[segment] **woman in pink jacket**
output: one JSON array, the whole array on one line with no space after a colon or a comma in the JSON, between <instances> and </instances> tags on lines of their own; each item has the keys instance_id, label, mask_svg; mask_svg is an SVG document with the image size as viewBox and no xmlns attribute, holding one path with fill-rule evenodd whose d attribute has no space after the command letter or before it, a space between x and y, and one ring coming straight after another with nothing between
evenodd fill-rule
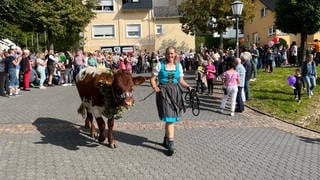
<instances>
[{"instance_id":1,"label":"woman in pink jacket","mask_svg":"<svg viewBox=\"0 0 320 180\"><path fill-rule=\"evenodd\" d=\"M121 53L119 60L119 69L122 70L126 70L125 59L124 55L122 54Z\"/></svg>"}]
</instances>

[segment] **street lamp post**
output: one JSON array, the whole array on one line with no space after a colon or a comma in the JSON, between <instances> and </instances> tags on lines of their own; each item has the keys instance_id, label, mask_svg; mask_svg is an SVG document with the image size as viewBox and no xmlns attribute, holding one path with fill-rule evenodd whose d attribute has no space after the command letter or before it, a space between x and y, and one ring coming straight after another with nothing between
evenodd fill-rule
<instances>
[{"instance_id":1,"label":"street lamp post","mask_svg":"<svg viewBox=\"0 0 320 180\"><path fill-rule=\"evenodd\" d=\"M236 56L239 57L239 19L242 13L243 5L243 3L239 0L234 1L231 5L232 9L232 12L236 19Z\"/></svg>"}]
</instances>

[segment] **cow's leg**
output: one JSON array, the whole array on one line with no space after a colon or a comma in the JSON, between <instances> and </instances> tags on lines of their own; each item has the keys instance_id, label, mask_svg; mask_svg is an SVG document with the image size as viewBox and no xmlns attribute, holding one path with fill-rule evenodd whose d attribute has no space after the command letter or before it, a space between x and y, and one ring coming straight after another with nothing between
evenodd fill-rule
<instances>
[{"instance_id":1,"label":"cow's leg","mask_svg":"<svg viewBox=\"0 0 320 180\"><path fill-rule=\"evenodd\" d=\"M104 142L106 138L105 126L105 122L102 117L97 117L96 119L99 129L100 134L99 135L98 141L100 142Z\"/></svg>"},{"instance_id":2,"label":"cow's leg","mask_svg":"<svg viewBox=\"0 0 320 180\"><path fill-rule=\"evenodd\" d=\"M109 120L108 118L108 138L109 146L112 148L116 148L116 146L113 134L114 118L110 118Z\"/></svg>"},{"instance_id":3,"label":"cow's leg","mask_svg":"<svg viewBox=\"0 0 320 180\"><path fill-rule=\"evenodd\" d=\"M90 112L89 114L87 110L87 115L85 121L85 127L83 128L88 129L90 128L93 117L91 113Z\"/></svg>"},{"instance_id":4,"label":"cow's leg","mask_svg":"<svg viewBox=\"0 0 320 180\"><path fill-rule=\"evenodd\" d=\"M92 113L87 112L87 116L85 124L85 129L87 125L89 129L90 127L90 135L91 137L96 139L98 135L97 134L95 125L93 120L93 116Z\"/></svg>"}]
</instances>

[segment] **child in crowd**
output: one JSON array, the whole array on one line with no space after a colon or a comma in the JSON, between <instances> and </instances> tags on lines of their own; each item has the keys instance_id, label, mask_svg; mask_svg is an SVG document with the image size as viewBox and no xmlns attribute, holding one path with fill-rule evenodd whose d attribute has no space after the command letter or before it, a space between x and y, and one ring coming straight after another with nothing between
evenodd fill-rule
<instances>
[{"instance_id":1,"label":"child in crowd","mask_svg":"<svg viewBox=\"0 0 320 180\"><path fill-rule=\"evenodd\" d=\"M215 66L213 63L213 60L211 59L209 60L208 61L208 65L206 67L206 77L208 89L208 95L213 95L213 91L214 81L216 71Z\"/></svg>"},{"instance_id":2,"label":"child in crowd","mask_svg":"<svg viewBox=\"0 0 320 180\"><path fill-rule=\"evenodd\" d=\"M296 79L296 81L293 86L295 99L298 100L298 103L301 103L301 97L302 81L301 71L298 67L295 71L295 75L294 75Z\"/></svg>"},{"instance_id":3,"label":"child in crowd","mask_svg":"<svg viewBox=\"0 0 320 180\"><path fill-rule=\"evenodd\" d=\"M274 56L272 48L268 48L266 55L266 61L265 72L271 73L273 72L274 60Z\"/></svg>"},{"instance_id":4,"label":"child in crowd","mask_svg":"<svg viewBox=\"0 0 320 180\"><path fill-rule=\"evenodd\" d=\"M204 85L203 80L205 77L205 71L203 66L203 62L201 61L198 66L197 68L196 75L196 91L200 93L203 93L204 91ZM200 91L199 89L200 87Z\"/></svg>"}]
</instances>

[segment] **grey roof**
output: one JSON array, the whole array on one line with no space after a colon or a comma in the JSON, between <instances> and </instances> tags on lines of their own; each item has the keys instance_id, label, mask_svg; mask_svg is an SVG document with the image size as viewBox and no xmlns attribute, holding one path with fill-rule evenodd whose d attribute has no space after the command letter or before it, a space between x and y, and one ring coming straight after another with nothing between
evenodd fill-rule
<instances>
[{"instance_id":1,"label":"grey roof","mask_svg":"<svg viewBox=\"0 0 320 180\"><path fill-rule=\"evenodd\" d=\"M157 18L170 18L174 17L174 18L179 16L178 9L179 4L180 4L185 0L155 0L154 3L154 9L153 7L154 13L154 17Z\"/></svg>"},{"instance_id":2,"label":"grey roof","mask_svg":"<svg viewBox=\"0 0 320 180\"><path fill-rule=\"evenodd\" d=\"M154 15L156 18L171 17L175 17L179 15L178 12L178 11L177 7L167 7L161 6L163 7L154 7Z\"/></svg>"},{"instance_id":3,"label":"grey roof","mask_svg":"<svg viewBox=\"0 0 320 180\"><path fill-rule=\"evenodd\" d=\"M152 9L152 0L140 0L140 2L128 2L123 4L122 7L123 9L128 10L139 10L148 9Z\"/></svg>"},{"instance_id":4,"label":"grey roof","mask_svg":"<svg viewBox=\"0 0 320 180\"><path fill-rule=\"evenodd\" d=\"M277 0L260 0L266 7L273 11L275 10L275 8Z\"/></svg>"}]
</instances>

